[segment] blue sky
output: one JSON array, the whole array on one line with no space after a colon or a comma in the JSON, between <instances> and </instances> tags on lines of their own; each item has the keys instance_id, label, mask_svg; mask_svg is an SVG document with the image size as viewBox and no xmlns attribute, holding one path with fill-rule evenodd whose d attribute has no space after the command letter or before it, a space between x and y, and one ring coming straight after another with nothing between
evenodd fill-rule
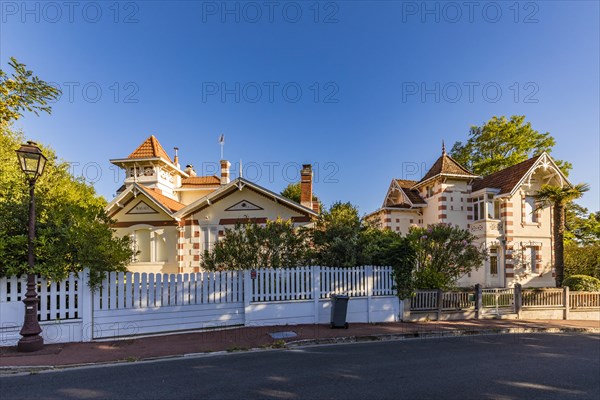
<instances>
[{"instance_id":1,"label":"blue sky","mask_svg":"<svg viewBox=\"0 0 600 400\"><path fill-rule=\"evenodd\" d=\"M572 182L589 182L593 188L579 203L596 211L599 207L599 70L599 2L403 2L399 1L275 2L150 1L35 2L0 2L0 64L6 69L8 57L15 56L43 79L58 83L64 91L51 116L28 114L16 123L28 136L54 147L62 158L73 163L73 174L86 176L109 201L122 181L107 160L126 156L150 134L156 135L169 153L178 145L182 164L193 163L199 172L211 173L219 159L218 135L226 134L225 157L236 165L241 159L245 176L276 192L299 178L299 164L314 163L315 191L326 205L336 200L351 201L365 214L381 205L391 178L419 179L440 154L443 139L449 148L457 140L466 140L470 125L480 125L495 115L525 115L536 130L552 133L557 142L553 156L573 162Z\"/></svg>"}]
</instances>

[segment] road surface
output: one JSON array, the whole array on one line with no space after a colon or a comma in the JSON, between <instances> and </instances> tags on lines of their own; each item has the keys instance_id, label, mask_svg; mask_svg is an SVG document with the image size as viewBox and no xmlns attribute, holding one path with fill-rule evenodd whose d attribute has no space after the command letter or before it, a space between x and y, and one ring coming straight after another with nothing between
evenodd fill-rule
<instances>
[{"instance_id":1,"label":"road surface","mask_svg":"<svg viewBox=\"0 0 600 400\"><path fill-rule=\"evenodd\" d=\"M553 399L600 399L600 335L568 334L513 334L502 335L396 341L307 347L293 350L280 350L264 352L242 352L225 355L154 362L136 362L115 366L75 369L24 376L7 376L0 378L0 396L1 400L16 399L309 399Z\"/></svg>"}]
</instances>

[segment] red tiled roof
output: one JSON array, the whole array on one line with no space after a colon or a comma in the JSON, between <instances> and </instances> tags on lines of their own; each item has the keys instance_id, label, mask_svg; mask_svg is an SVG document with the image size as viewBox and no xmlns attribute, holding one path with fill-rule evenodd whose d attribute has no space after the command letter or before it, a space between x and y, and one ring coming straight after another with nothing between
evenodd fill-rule
<instances>
[{"instance_id":1,"label":"red tiled roof","mask_svg":"<svg viewBox=\"0 0 600 400\"><path fill-rule=\"evenodd\" d=\"M172 163L172 161L168 155L155 136L152 135L147 139L135 150L127 157L131 159L148 158L161 158Z\"/></svg>"},{"instance_id":2,"label":"red tiled roof","mask_svg":"<svg viewBox=\"0 0 600 400\"><path fill-rule=\"evenodd\" d=\"M220 177L214 176L199 176L186 178L182 179L182 187L205 186L211 186L220 185Z\"/></svg>"},{"instance_id":3,"label":"red tiled roof","mask_svg":"<svg viewBox=\"0 0 600 400\"><path fill-rule=\"evenodd\" d=\"M440 158L436 161L430 169L425 175L419 182L420 183L425 181L438 175L449 175L469 177L471 178L476 176L461 165L450 156L444 152Z\"/></svg>"},{"instance_id":4,"label":"red tiled roof","mask_svg":"<svg viewBox=\"0 0 600 400\"><path fill-rule=\"evenodd\" d=\"M178 211L185 207L185 205L179 202L164 195L154 188L150 188L140 185L139 185L144 191L148 195L168 209L174 212Z\"/></svg>"},{"instance_id":5,"label":"red tiled roof","mask_svg":"<svg viewBox=\"0 0 600 400\"><path fill-rule=\"evenodd\" d=\"M500 189L500 194L506 193L510 193L527 172L541 156L540 155L487 176L482 179L477 180L473 183L472 190L475 191L485 188L493 188Z\"/></svg>"}]
</instances>

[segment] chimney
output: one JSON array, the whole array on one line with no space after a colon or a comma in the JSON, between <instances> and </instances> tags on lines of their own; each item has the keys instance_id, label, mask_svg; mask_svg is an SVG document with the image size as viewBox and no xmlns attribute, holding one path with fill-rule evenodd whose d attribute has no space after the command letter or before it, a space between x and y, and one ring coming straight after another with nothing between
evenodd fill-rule
<instances>
[{"instance_id":1,"label":"chimney","mask_svg":"<svg viewBox=\"0 0 600 400\"><path fill-rule=\"evenodd\" d=\"M309 164L303 164L301 172L301 198L300 202L302 206L312 209L312 181L313 177L312 170L312 166Z\"/></svg>"},{"instance_id":2,"label":"chimney","mask_svg":"<svg viewBox=\"0 0 600 400\"><path fill-rule=\"evenodd\" d=\"M175 154L174 157L174 163L177 168L180 168L178 153L179 148L178 147L174 147Z\"/></svg>"},{"instance_id":3,"label":"chimney","mask_svg":"<svg viewBox=\"0 0 600 400\"><path fill-rule=\"evenodd\" d=\"M229 183L230 183L230 167L231 165L229 161L225 160L221 160L220 162L221 168L221 185L225 185Z\"/></svg>"},{"instance_id":4,"label":"chimney","mask_svg":"<svg viewBox=\"0 0 600 400\"><path fill-rule=\"evenodd\" d=\"M193 165L189 164L185 166L187 167L186 168L184 172L186 172L190 177L194 177L197 176L197 175L194 169L193 170Z\"/></svg>"}]
</instances>

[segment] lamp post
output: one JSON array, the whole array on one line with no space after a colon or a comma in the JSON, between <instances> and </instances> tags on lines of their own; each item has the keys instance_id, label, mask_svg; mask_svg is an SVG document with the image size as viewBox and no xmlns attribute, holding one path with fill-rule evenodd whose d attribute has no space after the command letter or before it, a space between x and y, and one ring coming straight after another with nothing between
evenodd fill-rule
<instances>
[{"instance_id":1,"label":"lamp post","mask_svg":"<svg viewBox=\"0 0 600 400\"><path fill-rule=\"evenodd\" d=\"M42 175L47 160L35 142L30 141L23 145L16 151L22 171L26 174L29 185L30 198L29 205L28 248L28 262L27 291L23 301L25 304L25 314L24 323L20 333L22 336L18 343L17 349L21 352L30 352L40 350L43 346L43 338L39 335L42 331L37 319L37 313L39 300L36 290L36 278L34 272L35 209L35 195L34 191L37 178Z\"/></svg>"}]
</instances>

